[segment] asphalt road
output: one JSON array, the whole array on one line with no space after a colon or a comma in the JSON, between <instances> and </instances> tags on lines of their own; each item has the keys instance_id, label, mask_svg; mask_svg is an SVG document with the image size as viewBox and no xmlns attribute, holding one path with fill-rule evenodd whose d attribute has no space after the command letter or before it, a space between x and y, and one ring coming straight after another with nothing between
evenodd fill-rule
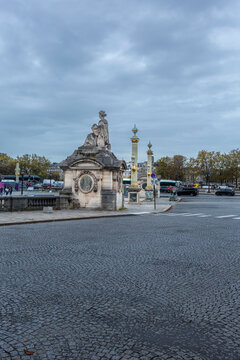
<instances>
[{"instance_id":1,"label":"asphalt road","mask_svg":"<svg viewBox=\"0 0 240 360\"><path fill-rule=\"evenodd\" d=\"M2 227L0 231L0 278L1 282L0 313L1 318L0 337L0 359L60 359L84 360L105 359L129 359L240 360L239 287L240 198L219 198L204 195L196 198L186 198L168 213L119 218L112 218ZM33 355L24 355L24 349L34 351Z\"/></svg>"}]
</instances>

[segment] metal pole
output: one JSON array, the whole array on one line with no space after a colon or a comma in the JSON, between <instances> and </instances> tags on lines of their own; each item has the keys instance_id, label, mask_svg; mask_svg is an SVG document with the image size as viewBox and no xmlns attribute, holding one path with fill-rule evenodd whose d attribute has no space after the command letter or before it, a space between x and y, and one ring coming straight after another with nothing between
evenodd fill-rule
<instances>
[{"instance_id":1,"label":"metal pole","mask_svg":"<svg viewBox=\"0 0 240 360\"><path fill-rule=\"evenodd\" d=\"M155 186L155 182L153 186L154 198L154 210L156 210L156 195Z\"/></svg>"},{"instance_id":2,"label":"metal pole","mask_svg":"<svg viewBox=\"0 0 240 360\"><path fill-rule=\"evenodd\" d=\"M21 190L21 195L23 195L23 177L24 173L22 171L21 173L22 177Z\"/></svg>"}]
</instances>

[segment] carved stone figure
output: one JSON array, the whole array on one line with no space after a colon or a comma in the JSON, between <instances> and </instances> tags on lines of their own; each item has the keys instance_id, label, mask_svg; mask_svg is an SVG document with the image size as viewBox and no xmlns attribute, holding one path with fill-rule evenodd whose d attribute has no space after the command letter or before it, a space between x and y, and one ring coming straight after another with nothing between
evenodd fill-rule
<instances>
[{"instance_id":1,"label":"carved stone figure","mask_svg":"<svg viewBox=\"0 0 240 360\"><path fill-rule=\"evenodd\" d=\"M104 112L103 110L99 112L99 116L100 120L99 120L98 124L101 130L102 135L104 138L106 148L109 150L111 149L111 146L109 140L108 123L108 121L104 118L108 115Z\"/></svg>"},{"instance_id":2,"label":"carved stone figure","mask_svg":"<svg viewBox=\"0 0 240 360\"><path fill-rule=\"evenodd\" d=\"M97 124L93 124L92 128L90 129L92 129L92 133L88 134L88 135L84 143L84 146L97 146L97 142L99 133L99 128Z\"/></svg>"},{"instance_id":3,"label":"carved stone figure","mask_svg":"<svg viewBox=\"0 0 240 360\"><path fill-rule=\"evenodd\" d=\"M108 123L106 119L105 118L106 114L104 111L100 111L99 114L100 119L98 125L94 124L91 129L92 129L92 133L88 134L88 135L84 143L84 146L90 146L94 147L105 148L109 150L111 149L111 146L109 142Z\"/></svg>"}]
</instances>

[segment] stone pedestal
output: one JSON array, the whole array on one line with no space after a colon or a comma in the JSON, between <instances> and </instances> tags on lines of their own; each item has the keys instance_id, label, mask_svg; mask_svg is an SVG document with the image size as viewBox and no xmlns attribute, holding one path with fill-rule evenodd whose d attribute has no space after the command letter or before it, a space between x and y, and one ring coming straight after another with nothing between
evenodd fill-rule
<instances>
[{"instance_id":1,"label":"stone pedestal","mask_svg":"<svg viewBox=\"0 0 240 360\"><path fill-rule=\"evenodd\" d=\"M147 189L146 187L145 192L145 199L148 201L152 201L153 199L153 189Z\"/></svg>"},{"instance_id":2,"label":"stone pedestal","mask_svg":"<svg viewBox=\"0 0 240 360\"><path fill-rule=\"evenodd\" d=\"M130 187L128 191L128 203L131 204L139 204L140 202L140 195L139 197L140 188L132 188Z\"/></svg>"},{"instance_id":3,"label":"stone pedestal","mask_svg":"<svg viewBox=\"0 0 240 360\"><path fill-rule=\"evenodd\" d=\"M62 193L72 194L72 199L78 202L80 208L84 208L110 210L118 210L122 205L122 173L125 167L123 161L119 161L110 151L102 149L84 147L80 147L75 151L73 155L61 163L61 167L64 171L64 188Z\"/></svg>"},{"instance_id":4,"label":"stone pedestal","mask_svg":"<svg viewBox=\"0 0 240 360\"><path fill-rule=\"evenodd\" d=\"M103 117L107 115L103 112L100 112L100 120L98 125L94 124L92 127L93 133L88 135L83 146L79 147L74 153L65 160L61 162L60 166L64 173L64 185L63 194L71 194L72 204L75 207L94 209L111 210L117 210L122 207L122 174L126 167L125 161L119 161L116 157L110 150L110 146L108 137L107 120Z\"/></svg>"}]
</instances>

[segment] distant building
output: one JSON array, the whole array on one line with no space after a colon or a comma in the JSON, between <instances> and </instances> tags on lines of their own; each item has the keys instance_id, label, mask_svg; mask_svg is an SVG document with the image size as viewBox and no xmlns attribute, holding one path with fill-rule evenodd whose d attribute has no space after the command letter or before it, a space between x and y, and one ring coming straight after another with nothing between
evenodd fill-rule
<instances>
[{"instance_id":1,"label":"distant building","mask_svg":"<svg viewBox=\"0 0 240 360\"><path fill-rule=\"evenodd\" d=\"M48 172L54 174L52 173L59 174L59 179L62 180L63 178L63 171L60 167L59 165L61 164L55 162L51 163L48 169Z\"/></svg>"}]
</instances>

